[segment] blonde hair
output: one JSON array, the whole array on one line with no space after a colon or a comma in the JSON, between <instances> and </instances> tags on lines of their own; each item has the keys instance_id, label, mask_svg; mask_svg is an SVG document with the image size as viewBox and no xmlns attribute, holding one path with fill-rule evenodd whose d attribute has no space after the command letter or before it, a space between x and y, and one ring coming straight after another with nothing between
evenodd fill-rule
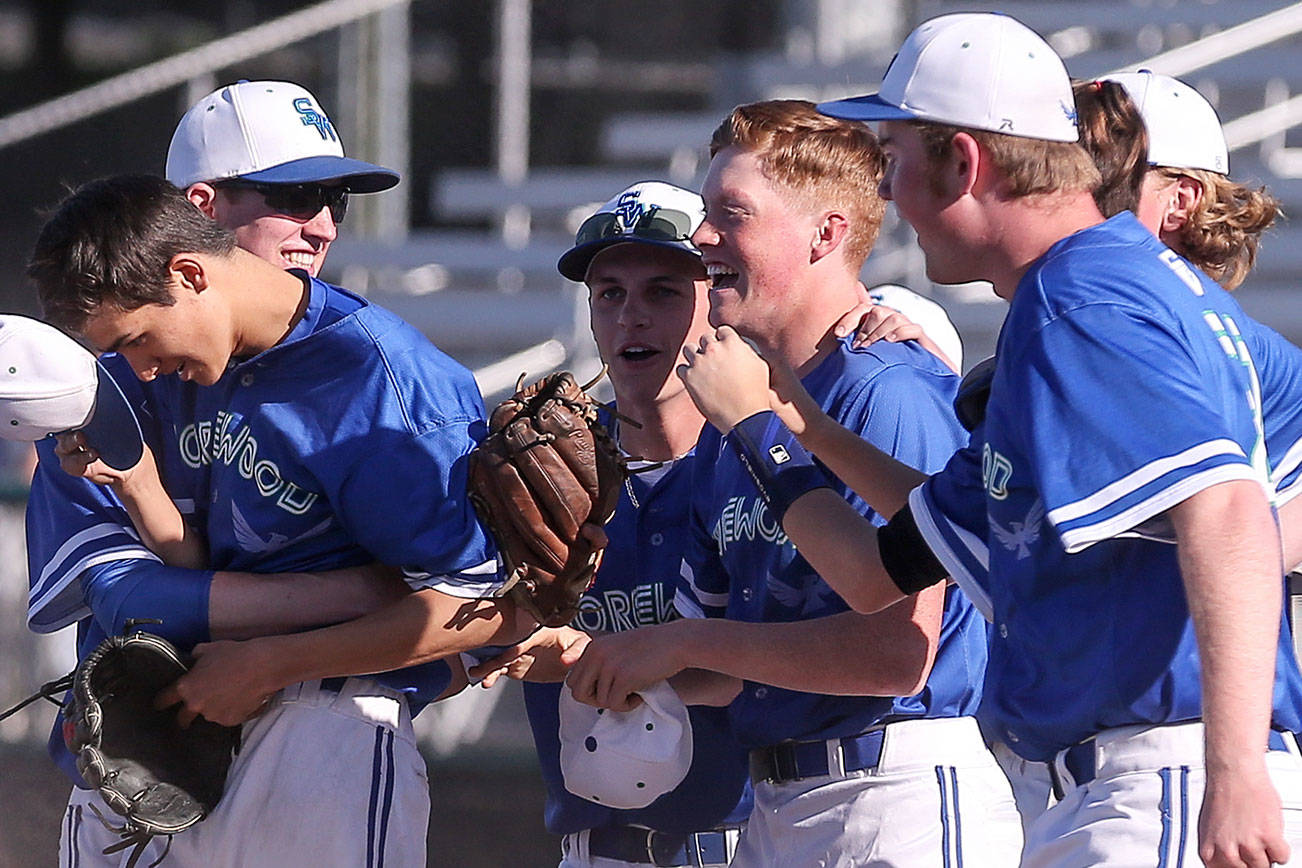
<instances>
[{"instance_id":1,"label":"blonde hair","mask_svg":"<svg viewBox=\"0 0 1302 868\"><path fill-rule=\"evenodd\" d=\"M1100 184L1100 172L1084 149L1078 143L1043 140L926 121L908 121L918 130L932 165L943 165L952 157L951 144L955 135L961 132L972 136L990 156L993 163L1005 177L1005 193L1014 198L1063 191L1079 191L1092 192ZM934 179L933 191L939 192L939 179Z\"/></svg>"},{"instance_id":2,"label":"blonde hair","mask_svg":"<svg viewBox=\"0 0 1302 868\"><path fill-rule=\"evenodd\" d=\"M1158 167L1153 170L1173 183L1184 175L1202 184L1203 193L1185 224L1174 232L1177 252L1184 256L1227 289L1232 290L1241 284L1254 265L1261 234L1281 213L1278 200L1264 187L1253 189L1219 174L1204 170Z\"/></svg>"},{"instance_id":3,"label":"blonde hair","mask_svg":"<svg viewBox=\"0 0 1302 868\"><path fill-rule=\"evenodd\" d=\"M820 114L811 102L800 100L768 100L736 107L714 132L710 145L711 156L732 145L757 156L764 176L792 192L812 209L834 207L849 216L850 227L845 246L848 263L857 271L867 257L876 241L886 206L877 191L885 163L877 138L866 125L836 119Z\"/></svg>"}]
</instances>

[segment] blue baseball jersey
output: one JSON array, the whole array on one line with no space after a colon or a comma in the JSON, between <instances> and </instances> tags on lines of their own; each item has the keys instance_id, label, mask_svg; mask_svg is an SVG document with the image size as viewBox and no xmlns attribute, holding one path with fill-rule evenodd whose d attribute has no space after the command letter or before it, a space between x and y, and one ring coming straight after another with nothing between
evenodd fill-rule
<instances>
[{"instance_id":1,"label":"blue baseball jersey","mask_svg":"<svg viewBox=\"0 0 1302 868\"><path fill-rule=\"evenodd\" d=\"M716 430L707 426L698 445L694 471L691 544L684 562L675 605L688 617L723 617L752 622L792 622L848 612L849 608L801 556L771 515L734 450ZM878 343L856 351L846 339L802 383L829 416L903 462L926 472L937 470L961 443L961 430L950 406L959 380L933 356L913 343ZM822 739L857 734L876 724L907 718L971 715L979 704L986 652L985 627L965 596L955 588L947 589L939 646L925 689L913 697L851 697L814 694L747 682L731 708L734 729L745 746L759 747L790 739ZM834 488L864 515L878 525L885 521L829 473Z\"/></svg>"},{"instance_id":2,"label":"blue baseball jersey","mask_svg":"<svg viewBox=\"0 0 1302 868\"><path fill-rule=\"evenodd\" d=\"M558 707L560 685L524 682L524 698L547 791L545 818L548 831L561 836L586 829L636 825L668 832L683 833L743 822L750 812L751 800L746 753L731 732L727 708L689 706L694 746L692 765L680 785L642 810L616 810L581 798L566 791L561 774ZM686 515L691 488L690 455L662 469L630 476L611 521L604 527L610 540L593 587L582 596L574 626L593 632L615 632L664 622L675 616L672 604L676 578L688 535Z\"/></svg>"},{"instance_id":3,"label":"blue baseball jersey","mask_svg":"<svg viewBox=\"0 0 1302 868\"><path fill-rule=\"evenodd\" d=\"M943 472L932 478L918 494L928 507L914 510L914 515L939 558L986 619L992 619L988 589L988 564L987 533L990 527L984 513L985 492L982 477L982 454L985 438L983 421L973 430L968 445L954 455ZM1265 442L1274 505L1279 508L1302 492L1302 350L1273 330L1249 318L1238 323L1260 380ZM947 506L943 512L937 503Z\"/></svg>"},{"instance_id":4,"label":"blue baseball jersey","mask_svg":"<svg viewBox=\"0 0 1302 868\"><path fill-rule=\"evenodd\" d=\"M485 430L482 402L471 375L398 317L343 290L304 276L309 301L304 316L281 343L249 359L235 361L216 385L205 388L170 375L140 384L122 358L106 358L106 366L134 401L169 494L207 536L211 568L267 573L324 570L379 561L402 567L411 585L469 598L481 597L500 588L495 556L465 494L467 456ZM29 621L54 627L91 614L94 590L85 583L121 562L157 560L141 543L111 491L64 477L46 444L29 507L28 543L32 589ZM375 677L408 694L416 708L445 690L451 673L438 662ZM164 594L136 615L185 621L195 614L177 611L175 596ZM112 619L101 614L100 630Z\"/></svg>"},{"instance_id":5,"label":"blue baseball jersey","mask_svg":"<svg viewBox=\"0 0 1302 868\"><path fill-rule=\"evenodd\" d=\"M1272 329L1248 317L1239 325L1260 379L1263 422L1271 488L1275 506L1282 506L1302 492L1302 350Z\"/></svg>"},{"instance_id":6,"label":"blue baseball jersey","mask_svg":"<svg viewBox=\"0 0 1302 868\"><path fill-rule=\"evenodd\" d=\"M1166 509L1224 480L1249 479L1273 489L1262 417L1263 391L1250 347L1263 338L1229 295L1162 245L1127 213L1062 240L1037 261L1020 282L999 340L999 355L984 427L974 432L973 444L910 497L920 529L952 573L984 585L993 622L985 715L995 734L1026 758L1039 760L1110 727L1197 719L1201 713L1198 657ZM1281 617L1273 724L1294 731L1302 721L1302 682ZM980 494L975 493L976 445L980 445ZM1289 422L1280 423L1275 443L1287 443Z\"/></svg>"}]
</instances>

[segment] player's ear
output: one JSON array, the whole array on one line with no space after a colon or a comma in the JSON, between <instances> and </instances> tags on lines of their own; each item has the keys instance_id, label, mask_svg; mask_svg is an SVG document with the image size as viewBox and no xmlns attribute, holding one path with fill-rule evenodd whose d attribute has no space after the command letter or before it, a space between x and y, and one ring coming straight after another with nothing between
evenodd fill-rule
<instances>
[{"instance_id":1,"label":"player's ear","mask_svg":"<svg viewBox=\"0 0 1302 868\"><path fill-rule=\"evenodd\" d=\"M169 263L169 274L174 286L199 293L205 291L209 287L208 274L202 258L190 253L178 253L172 257Z\"/></svg>"},{"instance_id":2,"label":"player's ear","mask_svg":"<svg viewBox=\"0 0 1302 868\"><path fill-rule=\"evenodd\" d=\"M834 251L843 243L848 235L850 226L849 219L842 212L832 211L823 214L816 227L814 236L811 242L810 263L813 264Z\"/></svg>"},{"instance_id":3,"label":"player's ear","mask_svg":"<svg viewBox=\"0 0 1302 868\"><path fill-rule=\"evenodd\" d=\"M990 169L985 154L974 137L965 132L956 132L950 142L949 161L941 171L944 189L955 198L973 193L977 186L980 175Z\"/></svg>"},{"instance_id":4,"label":"player's ear","mask_svg":"<svg viewBox=\"0 0 1302 868\"><path fill-rule=\"evenodd\" d=\"M210 219L216 219L216 207L217 191L215 187L205 182L197 182L186 189L186 197Z\"/></svg>"},{"instance_id":5,"label":"player's ear","mask_svg":"<svg viewBox=\"0 0 1302 868\"><path fill-rule=\"evenodd\" d=\"M1200 180L1182 174L1175 182L1175 186L1171 193L1162 221L1161 231L1171 232L1178 231L1188 223L1197 209L1204 194L1204 189Z\"/></svg>"}]
</instances>

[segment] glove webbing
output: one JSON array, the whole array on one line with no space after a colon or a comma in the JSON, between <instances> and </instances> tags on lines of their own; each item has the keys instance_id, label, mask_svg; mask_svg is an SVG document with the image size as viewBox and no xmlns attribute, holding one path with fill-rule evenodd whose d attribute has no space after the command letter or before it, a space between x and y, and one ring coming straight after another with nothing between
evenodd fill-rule
<instances>
[{"instance_id":1,"label":"glove webbing","mask_svg":"<svg viewBox=\"0 0 1302 868\"><path fill-rule=\"evenodd\" d=\"M93 804L87 805L106 829L121 836L122 840L103 849L102 854L111 855L130 847L135 847L128 858L125 868L135 868L145 849L155 835L143 831L131 829L128 824L114 825L107 820L99 809ZM156 868L169 853L173 835L169 834L163 852L157 859L146 868Z\"/></svg>"}]
</instances>

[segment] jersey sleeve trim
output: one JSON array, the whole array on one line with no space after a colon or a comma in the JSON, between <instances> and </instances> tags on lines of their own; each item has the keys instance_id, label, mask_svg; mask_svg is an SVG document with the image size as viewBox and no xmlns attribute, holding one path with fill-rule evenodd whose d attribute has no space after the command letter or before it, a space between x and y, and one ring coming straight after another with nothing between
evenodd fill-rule
<instances>
[{"instance_id":1,"label":"jersey sleeve trim","mask_svg":"<svg viewBox=\"0 0 1302 868\"><path fill-rule=\"evenodd\" d=\"M1282 507L1302 493L1302 474L1286 485L1275 490L1274 501L1276 508Z\"/></svg>"},{"instance_id":2,"label":"jersey sleeve trim","mask_svg":"<svg viewBox=\"0 0 1302 868\"><path fill-rule=\"evenodd\" d=\"M98 549L74 562L50 581L31 589L29 596L27 623L30 630L40 633L54 632L92 614L80 592L74 594L64 592L74 585L85 571L95 566L116 561L135 560L147 560L162 564L158 556L147 548L138 544L132 544Z\"/></svg>"},{"instance_id":3,"label":"jersey sleeve trim","mask_svg":"<svg viewBox=\"0 0 1302 868\"><path fill-rule=\"evenodd\" d=\"M1199 465L1220 465L1225 457L1248 459L1237 442L1220 437L1191 447L1183 452L1157 459L1106 485L1090 495L1048 511L1048 520L1056 527L1113 510L1122 501L1127 500L1167 475L1179 471L1199 472ZM1141 503L1153 497L1160 497L1164 487L1150 495L1146 495ZM1182 476L1171 483L1179 484ZM1153 510L1146 518L1160 510Z\"/></svg>"},{"instance_id":4,"label":"jersey sleeve trim","mask_svg":"<svg viewBox=\"0 0 1302 868\"><path fill-rule=\"evenodd\" d=\"M1302 492L1302 474L1298 474L1299 467L1302 466L1302 439L1292 445L1278 463L1272 470L1271 481L1275 491L1274 499L1276 506L1282 506Z\"/></svg>"},{"instance_id":5,"label":"jersey sleeve trim","mask_svg":"<svg viewBox=\"0 0 1302 868\"><path fill-rule=\"evenodd\" d=\"M498 562L494 559L455 573L438 575L407 569L403 570L404 578L413 589L419 590L428 588L456 597L468 599L477 599L495 596L500 593L505 583L499 574Z\"/></svg>"},{"instance_id":6,"label":"jersey sleeve trim","mask_svg":"<svg viewBox=\"0 0 1302 868\"><path fill-rule=\"evenodd\" d=\"M1069 554L1080 552L1097 542L1118 536L1199 492L1219 483L1243 479L1260 483L1258 476L1249 465L1236 462L1217 466L1184 477L1150 497L1117 514L1091 524L1083 524L1068 528L1059 528L1065 551Z\"/></svg>"},{"instance_id":7,"label":"jersey sleeve trim","mask_svg":"<svg viewBox=\"0 0 1302 868\"><path fill-rule=\"evenodd\" d=\"M68 539L57 549L44 566L38 580L33 586L33 594L50 578L77 549L91 542L115 535L123 536L128 541L143 545L134 529L110 522L101 522L80 531ZM62 572L68 572L65 568Z\"/></svg>"},{"instance_id":8,"label":"jersey sleeve trim","mask_svg":"<svg viewBox=\"0 0 1302 868\"><path fill-rule=\"evenodd\" d=\"M157 555L142 543L133 529L111 522L101 522L78 532L63 543L48 560L29 589L27 623L34 632L54 632L91 613L80 591L73 587L84 571L96 565L113 561L142 559L162 563Z\"/></svg>"},{"instance_id":9,"label":"jersey sleeve trim","mask_svg":"<svg viewBox=\"0 0 1302 868\"><path fill-rule=\"evenodd\" d=\"M989 577L989 553L985 541L949 520L936 505L927 491L928 487L925 483L911 491L908 500L917 528L936 557L962 591L966 594L980 614L988 621L993 621L993 604L988 592L977 576Z\"/></svg>"}]
</instances>

